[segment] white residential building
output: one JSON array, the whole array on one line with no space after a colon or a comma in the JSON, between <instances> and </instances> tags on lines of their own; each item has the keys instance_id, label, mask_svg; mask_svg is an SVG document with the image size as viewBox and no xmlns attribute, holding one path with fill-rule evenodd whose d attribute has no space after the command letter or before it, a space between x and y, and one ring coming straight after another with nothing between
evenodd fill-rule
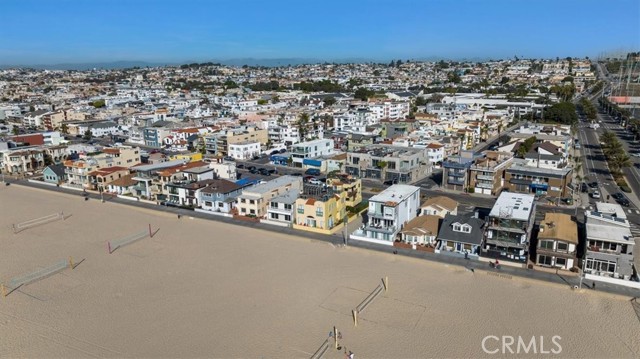
<instances>
[{"instance_id":1,"label":"white residential building","mask_svg":"<svg viewBox=\"0 0 640 359\"><path fill-rule=\"evenodd\" d=\"M229 156L239 160L251 159L252 157L261 154L261 146L260 142L240 142L242 143L228 144L228 154Z\"/></svg>"},{"instance_id":2,"label":"white residential building","mask_svg":"<svg viewBox=\"0 0 640 359\"><path fill-rule=\"evenodd\" d=\"M291 151L293 164L294 167L306 167L310 166L316 168L319 166L314 159L324 156L329 156L335 154L334 145L334 141L331 139L320 139L296 144Z\"/></svg>"},{"instance_id":3,"label":"white residential building","mask_svg":"<svg viewBox=\"0 0 640 359\"><path fill-rule=\"evenodd\" d=\"M368 218L368 222L350 236L350 238L392 246L398 234L405 224L415 218L420 207L420 188L415 186L397 184L391 186L382 192L374 196L369 199Z\"/></svg>"}]
</instances>

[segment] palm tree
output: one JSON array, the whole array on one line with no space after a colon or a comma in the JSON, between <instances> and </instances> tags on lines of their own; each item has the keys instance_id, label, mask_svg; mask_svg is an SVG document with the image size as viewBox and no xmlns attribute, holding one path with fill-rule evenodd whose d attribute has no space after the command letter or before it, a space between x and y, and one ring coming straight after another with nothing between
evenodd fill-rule
<instances>
[{"instance_id":1,"label":"palm tree","mask_svg":"<svg viewBox=\"0 0 640 359\"><path fill-rule=\"evenodd\" d=\"M300 138L300 141L303 142L307 133L306 128L307 125L309 121L309 115L306 113L302 113L299 118L297 122L297 125Z\"/></svg>"}]
</instances>

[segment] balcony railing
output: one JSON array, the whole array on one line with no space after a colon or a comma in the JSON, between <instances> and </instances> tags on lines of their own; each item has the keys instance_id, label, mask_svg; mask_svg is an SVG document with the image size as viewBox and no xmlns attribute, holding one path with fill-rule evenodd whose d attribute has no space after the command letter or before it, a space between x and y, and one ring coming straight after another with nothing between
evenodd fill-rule
<instances>
[{"instance_id":1,"label":"balcony railing","mask_svg":"<svg viewBox=\"0 0 640 359\"><path fill-rule=\"evenodd\" d=\"M487 189L491 189L493 188L493 184L491 183L478 183L477 182L476 187L481 188Z\"/></svg>"},{"instance_id":2,"label":"balcony railing","mask_svg":"<svg viewBox=\"0 0 640 359\"><path fill-rule=\"evenodd\" d=\"M477 175L477 179L480 180L490 180L490 181L494 180L494 176L492 175Z\"/></svg>"}]
</instances>

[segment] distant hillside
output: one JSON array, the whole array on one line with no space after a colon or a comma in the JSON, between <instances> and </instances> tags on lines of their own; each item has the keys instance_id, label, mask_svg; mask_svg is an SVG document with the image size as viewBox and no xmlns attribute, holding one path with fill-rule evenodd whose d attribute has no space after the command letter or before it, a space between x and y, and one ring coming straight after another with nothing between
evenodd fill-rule
<instances>
[{"instance_id":1,"label":"distant hillside","mask_svg":"<svg viewBox=\"0 0 640 359\"><path fill-rule=\"evenodd\" d=\"M116 61L114 62L86 63L73 63L51 64L25 65L0 65L0 69L17 68L48 69L49 70L78 70L105 69L120 69L138 67L152 67L172 65L168 63L155 63L140 61Z\"/></svg>"}]
</instances>

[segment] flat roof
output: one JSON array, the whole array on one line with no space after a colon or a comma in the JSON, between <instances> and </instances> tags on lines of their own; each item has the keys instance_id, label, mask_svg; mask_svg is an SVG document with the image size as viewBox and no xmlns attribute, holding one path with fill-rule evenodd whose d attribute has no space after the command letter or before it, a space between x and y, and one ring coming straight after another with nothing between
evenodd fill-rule
<instances>
[{"instance_id":1,"label":"flat roof","mask_svg":"<svg viewBox=\"0 0 640 359\"><path fill-rule=\"evenodd\" d=\"M399 202L408 197L415 192L420 190L420 188L415 186L400 184L396 184L389 187L380 193L370 198L370 201L386 203L387 202Z\"/></svg>"},{"instance_id":2,"label":"flat roof","mask_svg":"<svg viewBox=\"0 0 640 359\"><path fill-rule=\"evenodd\" d=\"M534 205L534 195L508 192L502 192L496 201L490 213L490 217L494 217L503 218L508 217L512 219L528 221Z\"/></svg>"},{"instance_id":3,"label":"flat roof","mask_svg":"<svg viewBox=\"0 0 640 359\"><path fill-rule=\"evenodd\" d=\"M133 170L140 171L147 171L160 170L165 168L178 166L184 164L186 160L182 159L179 159L181 160L175 160L158 163L157 164L141 165L132 167Z\"/></svg>"},{"instance_id":4,"label":"flat roof","mask_svg":"<svg viewBox=\"0 0 640 359\"><path fill-rule=\"evenodd\" d=\"M596 202L596 211L605 214L615 215L618 218L623 219L627 219L626 213L620 204L614 203Z\"/></svg>"},{"instance_id":5,"label":"flat roof","mask_svg":"<svg viewBox=\"0 0 640 359\"><path fill-rule=\"evenodd\" d=\"M285 175L269 181L265 183L257 185L253 187L247 188L244 191L242 197L246 194L250 194L254 193L261 194L267 193L286 185L290 183L298 182L302 182L302 178L288 175Z\"/></svg>"}]
</instances>

